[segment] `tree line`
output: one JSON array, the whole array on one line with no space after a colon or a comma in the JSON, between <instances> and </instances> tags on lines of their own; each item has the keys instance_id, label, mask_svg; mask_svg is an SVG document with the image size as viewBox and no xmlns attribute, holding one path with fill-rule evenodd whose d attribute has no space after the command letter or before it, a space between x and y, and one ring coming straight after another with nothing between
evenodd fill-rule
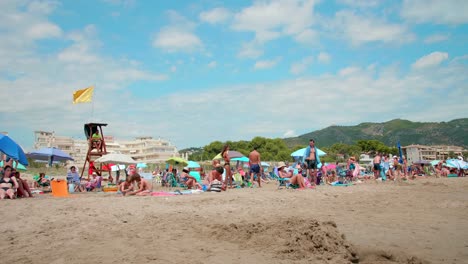
<instances>
[{"instance_id":1,"label":"tree line","mask_svg":"<svg viewBox=\"0 0 468 264\"><path fill-rule=\"evenodd\" d=\"M189 160L202 161L210 160L222 151L223 145L228 144L231 150L238 151L246 156L255 148L261 153L262 160L267 161L292 161L291 153L299 149L307 147L307 145L297 145L290 149L281 138L277 138L273 139L261 137L256 137L249 141L226 141L228 142L215 141L201 148L192 148L179 151L182 153L189 152ZM384 143L377 140L360 140L351 145L340 143L336 143L331 146L321 146L319 141L316 146L328 154L320 158L322 161L327 162L345 160L351 156L355 156L358 160L361 153L367 153L372 155L378 152L396 155L398 151L397 147L386 146Z\"/></svg>"}]
</instances>

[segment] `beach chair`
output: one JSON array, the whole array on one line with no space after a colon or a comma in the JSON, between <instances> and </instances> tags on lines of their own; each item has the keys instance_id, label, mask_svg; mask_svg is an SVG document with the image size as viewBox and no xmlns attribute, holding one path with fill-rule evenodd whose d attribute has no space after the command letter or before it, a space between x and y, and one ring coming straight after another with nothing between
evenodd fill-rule
<instances>
[{"instance_id":1,"label":"beach chair","mask_svg":"<svg viewBox=\"0 0 468 264\"><path fill-rule=\"evenodd\" d=\"M283 185L286 189L289 188L290 178L282 178L277 175L275 175L278 182L278 187L276 188L280 189Z\"/></svg>"},{"instance_id":2,"label":"beach chair","mask_svg":"<svg viewBox=\"0 0 468 264\"><path fill-rule=\"evenodd\" d=\"M240 173L234 173L236 174L232 175L233 179L233 184L237 187L242 187L244 184L242 177Z\"/></svg>"}]
</instances>

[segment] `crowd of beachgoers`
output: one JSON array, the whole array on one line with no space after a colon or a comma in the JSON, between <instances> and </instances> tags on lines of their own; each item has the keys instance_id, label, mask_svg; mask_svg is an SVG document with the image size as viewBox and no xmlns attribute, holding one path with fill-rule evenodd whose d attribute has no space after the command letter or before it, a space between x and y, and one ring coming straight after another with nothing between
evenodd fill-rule
<instances>
[{"instance_id":1,"label":"crowd of beachgoers","mask_svg":"<svg viewBox=\"0 0 468 264\"><path fill-rule=\"evenodd\" d=\"M213 159L211 167L205 170L201 167L195 169L186 167L180 168L170 166L164 169L157 168L151 174L151 179L143 177L142 169L130 164L124 171L125 177L120 178L120 170L116 174L116 180L111 175L105 180L100 172L90 167L88 178L81 177L74 165L70 167L66 177L69 192L81 192L102 191L105 183L106 187L112 186L111 190L125 196L142 196L151 195L156 187L180 188L192 190L222 192L232 188L261 187L265 183L275 182L280 187L295 189L312 189L319 185L349 186L370 180L385 181L404 181L427 177L465 177L465 170L448 166L444 159L434 164L415 163L410 165L404 156L391 156L387 154L375 153L372 164L366 166L360 165L359 160L352 156L345 162L321 163L312 139L305 152L303 157L292 162L279 162L272 166L262 166L261 155L255 148L249 155L248 162L237 162L236 166L231 166L228 144L224 147L221 153L221 159ZM50 190L52 178L47 177L45 173L41 173L31 181L21 178L21 174L13 166L11 160L4 160L5 167L1 168L0 191L0 199L9 198L33 197L35 193L40 193Z\"/></svg>"}]
</instances>

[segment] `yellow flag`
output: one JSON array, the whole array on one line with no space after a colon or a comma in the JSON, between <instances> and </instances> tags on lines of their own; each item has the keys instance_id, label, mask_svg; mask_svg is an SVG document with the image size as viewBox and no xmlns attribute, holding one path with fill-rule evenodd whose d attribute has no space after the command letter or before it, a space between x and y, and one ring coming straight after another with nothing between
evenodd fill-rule
<instances>
[{"instance_id":1,"label":"yellow flag","mask_svg":"<svg viewBox=\"0 0 468 264\"><path fill-rule=\"evenodd\" d=\"M78 103L82 103L91 102L92 100L93 93L94 89L94 86L90 86L90 87L84 89L78 90L73 93L73 102L74 104Z\"/></svg>"}]
</instances>

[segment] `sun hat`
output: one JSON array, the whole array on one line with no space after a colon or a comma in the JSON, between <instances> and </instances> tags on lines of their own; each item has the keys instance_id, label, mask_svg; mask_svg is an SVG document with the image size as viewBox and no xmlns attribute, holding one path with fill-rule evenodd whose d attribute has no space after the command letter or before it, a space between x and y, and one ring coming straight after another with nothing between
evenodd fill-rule
<instances>
[{"instance_id":1,"label":"sun hat","mask_svg":"<svg viewBox=\"0 0 468 264\"><path fill-rule=\"evenodd\" d=\"M286 164L283 162L279 162L277 166L278 169L284 167L286 167Z\"/></svg>"}]
</instances>

